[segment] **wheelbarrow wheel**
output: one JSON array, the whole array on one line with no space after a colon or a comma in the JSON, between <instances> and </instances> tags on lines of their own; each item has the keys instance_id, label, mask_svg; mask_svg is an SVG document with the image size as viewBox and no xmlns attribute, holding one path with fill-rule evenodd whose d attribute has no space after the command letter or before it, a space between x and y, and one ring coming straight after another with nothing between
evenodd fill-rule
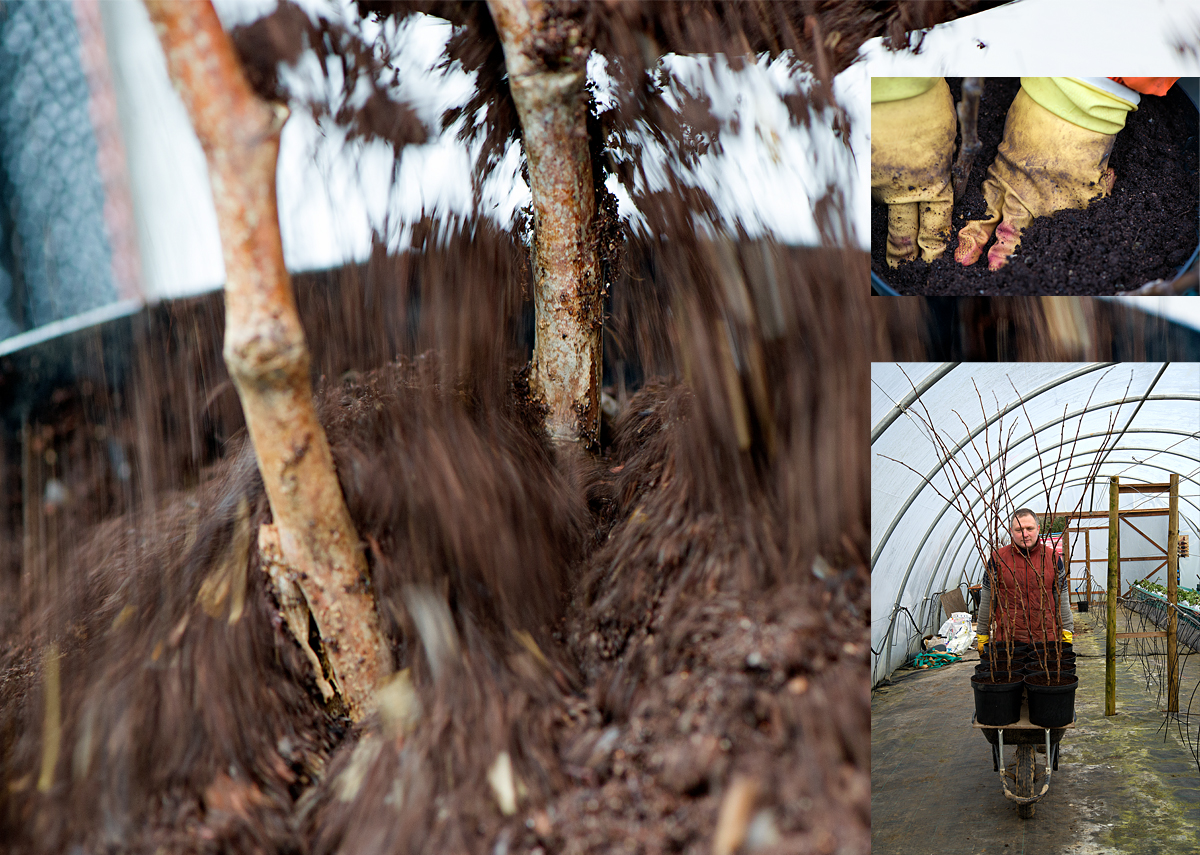
<instances>
[{"instance_id":1,"label":"wheelbarrow wheel","mask_svg":"<svg viewBox=\"0 0 1200 855\"><path fill-rule=\"evenodd\" d=\"M1034 794L1035 760L1034 746L1030 744L1022 744L1017 747L1016 756L1017 771L1016 784L1016 796L1023 798L1031 798ZM1035 811L1035 803L1017 805L1019 816L1024 819L1033 818Z\"/></svg>"}]
</instances>

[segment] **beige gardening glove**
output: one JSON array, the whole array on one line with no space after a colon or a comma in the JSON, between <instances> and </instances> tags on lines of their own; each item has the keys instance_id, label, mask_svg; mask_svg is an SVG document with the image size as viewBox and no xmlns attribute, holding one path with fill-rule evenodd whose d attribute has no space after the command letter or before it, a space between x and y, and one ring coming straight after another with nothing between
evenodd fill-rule
<instances>
[{"instance_id":1,"label":"beige gardening glove","mask_svg":"<svg viewBox=\"0 0 1200 855\"><path fill-rule=\"evenodd\" d=\"M1004 266L1019 244L1022 231L1034 218L1070 208L1084 209L1093 198L1109 195L1116 177L1107 164L1116 134L1124 125L1125 115L1136 106L1138 95L1120 84L1083 81L1077 78L1022 78L1022 87L1008 111L1003 139L982 187L987 207L985 219L968 222L960 231L955 259L966 266L976 263L994 232L997 240L987 254L990 271Z\"/></svg>"},{"instance_id":2,"label":"beige gardening glove","mask_svg":"<svg viewBox=\"0 0 1200 855\"><path fill-rule=\"evenodd\" d=\"M895 268L902 261L911 261L919 256L929 263L943 256L949 236L953 193L950 183L950 172L957 125L952 96L944 78L872 78L872 199L888 204L888 235L886 255L889 266Z\"/></svg>"}]
</instances>

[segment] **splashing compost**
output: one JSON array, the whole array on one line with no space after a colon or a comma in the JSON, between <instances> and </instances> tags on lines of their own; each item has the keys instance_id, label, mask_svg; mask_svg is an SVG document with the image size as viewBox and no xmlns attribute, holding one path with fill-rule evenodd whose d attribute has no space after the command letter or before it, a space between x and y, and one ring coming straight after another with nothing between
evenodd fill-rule
<instances>
[{"instance_id":1,"label":"splashing compost","mask_svg":"<svg viewBox=\"0 0 1200 855\"><path fill-rule=\"evenodd\" d=\"M722 53L733 63L783 56L816 82L788 97L795 124L838 113L828 85L865 38L953 17L971 4L676 4L552 6L554 24L529 62L564 74L577 68L587 44L608 56L618 95L605 112L587 111L596 222L588 233L603 282L604 401L589 452L574 452L549 437L543 379L530 370L531 304L541 276L524 234L484 218L430 217L414 225L404 252L382 237L369 262L294 280L321 421L368 571L360 583L373 600L395 670L377 686L373 710L353 723L330 692L327 652L338 647L280 586L258 540L273 511L220 349L225 311L213 296L156 307L112 329L83 332L56 345L68 377L19 352L4 361L6 434L0 461L0 834L14 853L89 850L216 852L553 851L869 851L869 712L867 692L867 464L867 360L846 351L880 338L866 302L867 253L834 245L799 249L741 231L687 176L726 131L699 99L667 99L658 58L669 52ZM362 136L385 139L396 151L433 133L377 84L388 51L288 6L237 35L252 84L268 98L288 95L277 65L313 47L349 87L372 80L361 109L308 105ZM475 189L522 127L506 83L506 54L484 4L430 3L396 7L361 3L385 25L419 10L455 24L447 56L477 75L462 141L480 140ZM605 180L620 149L623 181L646 227L622 220ZM813 206L822 235L838 235L841 203L835 186ZM649 182L640 146L660 152L666 175Z\"/></svg>"}]
</instances>

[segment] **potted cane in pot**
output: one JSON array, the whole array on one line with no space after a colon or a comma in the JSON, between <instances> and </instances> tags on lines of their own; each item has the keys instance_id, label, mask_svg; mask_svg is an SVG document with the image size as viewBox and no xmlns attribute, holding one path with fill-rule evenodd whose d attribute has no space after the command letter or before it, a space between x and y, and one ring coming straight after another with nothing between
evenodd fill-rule
<instances>
[{"instance_id":1,"label":"potted cane in pot","mask_svg":"<svg viewBox=\"0 0 1200 855\"><path fill-rule=\"evenodd\" d=\"M1003 656L996 657L996 647L992 647L992 669L989 673L973 676L971 681L975 700L977 722L986 725L1005 725L1015 723L1020 717L1023 677L1018 671L1015 655L1013 633L1006 631L1001 632L999 609L991 608L985 634L994 640L993 645L1002 640L1004 645ZM993 561L989 560L986 569L990 591L997 592L996 568Z\"/></svg>"},{"instance_id":2,"label":"potted cane in pot","mask_svg":"<svg viewBox=\"0 0 1200 855\"><path fill-rule=\"evenodd\" d=\"M1030 723L1049 728L1067 726L1074 718L1074 697L1079 682L1072 666L1069 673L1063 670L1063 621L1061 603L1064 593L1058 586L1066 584L1065 579L1060 579L1055 561L1055 570L1049 590L1039 584L1039 617L1044 618L1048 611L1053 616L1051 624L1051 638L1037 648L1042 673L1026 675L1024 682L1028 699Z\"/></svg>"}]
</instances>

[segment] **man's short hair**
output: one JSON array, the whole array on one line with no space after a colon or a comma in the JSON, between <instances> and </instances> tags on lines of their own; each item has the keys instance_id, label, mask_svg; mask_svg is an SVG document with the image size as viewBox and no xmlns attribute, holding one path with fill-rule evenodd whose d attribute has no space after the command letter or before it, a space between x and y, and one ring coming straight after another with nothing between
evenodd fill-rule
<instances>
[{"instance_id":1,"label":"man's short hair","mask_svg":"<svg viewBox=\"0 0 1200 855\"><path fill-rule=\"evenodd\" d=\"M1031 509L1027 508L1020 508L1014 512L1013 517L1014 522L1018 518L1024 516L1029 516L1034 518L1038 522L1040 528L1040 518L1038 514Z\"/></svg>"}]
</instances>

